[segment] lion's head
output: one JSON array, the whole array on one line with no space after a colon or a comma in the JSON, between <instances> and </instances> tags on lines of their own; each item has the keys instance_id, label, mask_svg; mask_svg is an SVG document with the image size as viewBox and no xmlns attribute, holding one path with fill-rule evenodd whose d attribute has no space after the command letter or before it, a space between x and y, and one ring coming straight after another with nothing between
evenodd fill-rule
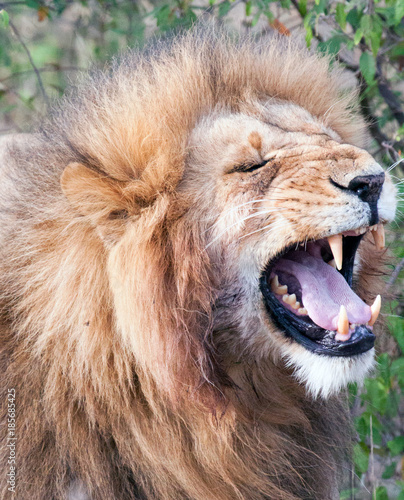
<instances>
[{"instance_id":1,"label":"lion's head","mask_svg":"<svg viewBox=\"0 0 404 500\"><path fill-rule=\"evenodd\" d=\"M384 224L392 220L395 212L394 189L389 177L371 155L356 145L361 122L346 110L348 98L337 97L337 78L327 73L327 61L305 56L291 48L243 47L238 54L211 46L196 55L186 43L182 53L164 64L175 66L177 78L149 75L143 77L151 86L165 85L152 91L162 97L136 96L144 110L127 127L133 110L124 111L117 124L120 143L106 124L89 134L107 134L106 142L90 155L99 159L100 173L74 162L63 172L62 188L78 212L90 216L108 248L108 271L119 327L129 346L145 354L139 334L147 325L144 315L160 319L158 330L164 336L164 313L146 300L156 294L175 311L181 308L195 310L195 327L184 320L184 330L207 330L214 350L219 349L223 359L238 362L246 356L288 364L313 395L333 393L348 382L361 380L372 364L374 339L373 327L380 309L380 299L356 290L364 259L375 257L384 247ZM168 355L151 341L152 331L147 336L148 362L158 363ZM207 62L209 50L213 50L209 70L201 66ZM168 70L157 63L155 74ZM145 311L138 315L139 303L144 303ZM194 292L196 303L186 304ZM309 79L309 71L317 77Z\"/></svg>"},{"instance_id":2,"label":"lion's head","mask_svg":"<svg viewBox=\"0 0 404 500\"><path fill-rule=\"evenodd\" d=\"M8 222L15 258L3 270L3 281L13 292L2 297L14 318L12 327L20 332L22 352L34 352L43 371L37 387L46 386L44 403L63 443L86 474L85 479L97 491L90 466L68 441L77 439L75 412L83 412L83 419L113 455L117 469L126 467L152 498L229 498L263 498L275 491L273 498L294 498L321 486L306 486L306 466L323 453L321 439L313 455L300 452L311 445L298 430L316 419L315 429L326 429L331 420L319 423L323 402L310 400L314 395L330 396L348 382L362 379L373 363L374 327L380 307L377 275L384 246L384 224L394 219L394 188L388 175L363 148L364 126L352 106L356 95L343 90L343 75L329 71L328 62L284 42L230 41L226 36L198 31L153 49L140 56L134 52L112 66L111 74L97 73L89 84L73 90L28 151L13 154L29 182L29 189L20 190L13 201L20 223ZM103 453L89 443L92 462L106 464ZM214 421L206 423L206 407L223 423L220 433ZM209 496L209 485L215 485L219 496ZM251 433L251 419L262 428ZM250 484L256 484L256 494L248 493ZM275 463L269 458L276 447Z\"/></svg>"}]
</instances>

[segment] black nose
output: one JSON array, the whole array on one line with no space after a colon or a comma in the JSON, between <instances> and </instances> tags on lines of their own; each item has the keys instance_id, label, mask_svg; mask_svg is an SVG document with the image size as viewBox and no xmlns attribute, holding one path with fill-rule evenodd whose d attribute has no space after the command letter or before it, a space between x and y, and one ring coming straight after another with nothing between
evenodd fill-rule
<instances>
[{"instance_id":1,"label":"black nose","mask_svg":"<svg viewBox=\"0 0 404 500\"><path fill-rule=\"evenodd\" d=\"M384 183L385 176L384 172L376 175L360 176L353 178L347 187L347 189L355 193L361 200L370 204L376 203L380 196L381 191Z\"/></svg>"}]
</instances>

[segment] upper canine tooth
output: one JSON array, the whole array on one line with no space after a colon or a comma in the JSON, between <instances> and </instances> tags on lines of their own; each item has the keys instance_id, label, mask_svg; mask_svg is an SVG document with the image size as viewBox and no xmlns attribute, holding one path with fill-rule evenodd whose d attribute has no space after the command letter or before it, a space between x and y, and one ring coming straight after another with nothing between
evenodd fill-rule
<instances>
[{"instance_id":1,"label":"upper canine tooth","mask_svg":"<svg viewBox=\"0 0 404 500\"><path fill-rule=\"evenodd\" d=\"M338 320L338 325L337 329L338 333L342 334L343 335L347 335L349 332L349 322L346 309L345 306L341 305Z\"/></svg>"},{"instance_id":2,"label":"upper canine tooth","mask_svg":"<svg viewBox=\"0 0 404 500\"><path fill-rule=\"evenodd\" d=\"M337 269L341 271L343 259L342 238L342 234L339 234L328 237L328 242L336 264Z\"/></svg>"},{"instance_id":3,"label":"upper canine tooth","mask_svg":"<svg viewBox=\"0 0 404 500\"><path fill-rule=\"evenodd\" d=\"M329 265L335 269L336 269L336 266L335 259L333 259L329 261L328 264Z\"/></svg>"},{"instance_id":4,"label":"upper canine tooth","mask_svg":"<svg viewBox=\"0 0 404 500\"><path fill-rule=\"evenodd\" d=\"M373 326L377 319L379 315L381 307L381 297L382 296L378 295L375 300L372 306L371 307L371 318L368 323L370 325L368 326Z\"/></svg>"},{"instance_id":5,"label":"upper canine tooth","mask_svg":"<svg viewBox=\"0 0 404 500\"><path fill-rule=\"evenodd\" d=\"M381 250L385 247L385 236L384 227L382 224L378 224L372 234L375 242L376 248L376 250L380 251Z\"/></svg>"}]
</instances>

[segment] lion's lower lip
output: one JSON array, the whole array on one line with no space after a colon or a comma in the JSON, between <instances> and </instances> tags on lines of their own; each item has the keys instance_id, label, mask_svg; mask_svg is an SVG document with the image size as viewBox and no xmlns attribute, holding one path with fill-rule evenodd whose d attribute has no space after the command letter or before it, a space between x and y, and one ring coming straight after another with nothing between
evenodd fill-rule
<instances>
[{"instance_id":1,"label":"lion's lower lip","mask_svg":"<svg viewBox=\"0 0 404 500\"><path fill-rule=\"evenodd\" d=\"M292 338L312 351L333 356L345 356L362 353L373 347L375 338L370 328L365 324L370 320L371 314L370 308L351 290L354 257L363 235L343 237L344 255L341 274L326 264L332 257L332 252L324 239L311 243L309 250L292 248L283 253L279 258L269 263L261 278L260 285L266 307L274 322L285 332L286 336ZM349 334L344 336L336 333L340 308L341 295L347 306L349 318ZM274 284L274 275L279 282L285 286L277 288ZM277 292L285 292L287 287L289 293L282 295Z\"/></svg>"}]
</instances>

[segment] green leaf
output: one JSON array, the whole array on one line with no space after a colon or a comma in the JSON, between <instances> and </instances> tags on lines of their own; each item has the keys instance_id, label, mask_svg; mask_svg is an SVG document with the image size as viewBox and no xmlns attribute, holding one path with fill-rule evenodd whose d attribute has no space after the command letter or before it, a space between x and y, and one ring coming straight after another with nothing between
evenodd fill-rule
<instances>
[{"instance_id":1,"label":"green leaf","mask_svg":"<svg viewBox=\"0 0 404 500\"><path fill-rule=\"evenodd\" d=\"M372 19L370 15L363 15L361 18L360 23L360 27L364 35L367 35L372 29Z\"/></svg>"},{"instance_id":2,"label":"green leaf","mask_svg":"<svg viewBox=\"0 0 404 500\"><path fill-rule=\"evenodd\" d=\"M313 38L313 31L311 25L315 16L315 14L311 10L305 17L303 22L306 33L306 38L305 36L307 47L310 47L311 43L311 41Z\"/></svg>"},{"instance_id":3,"label":"green leaf","mask_svg":"<svg viewBox=\"0 0 404 500\"><path fill-rule=\"evenodd\" d=\"M351 24L351 25L355 32L358 28L360 23L360 16L357 9L356 8L352 8L347 14L347 18L346 19L349 24Z\"/></svg>"},{"instance_id":4,"label":"green leaf","mask_svg":"<svg viewBox=\"0 0 404 500\"><path fill-rule=\"evenodd\" d=\"M155 16L157 21L157 26L160 27L165 27L169 24L169 20L172 15L172 11L169 5L167 4L165 5L164 5L157 11Z\"/></svg>"},{"instance_id":5,"label":"green leaf","mask_svg":"<svg viewBox=\"0 0 404 500\"><path fill-rule=\"evenodd\" d=\"M404 357L400 357L392 362L391 368L391 372L393 376L396 376L400 385L404 385Z\"/></svg>"},{"instance_id":6,"label":"green leaf","mask_svg":"<svg viewBox=\"0 0 404 500\"><path fill-rule=\"evenodd\" d=\"M354 445L353 454L353 458L355 466L359 473L361 474L366 472L368 468L369 460L369 450L365 443L358 443Z\"/></svg>"},{"instance_id":7,"label":"green leaf","mask_svg":"<svg viewBox=\"0 0 404 500\"><path fill-rule=\"evenodd\" d=\"M392 440L387 442L387 446L389 449L392 455L394 456L398 455L404 451L404 436L398 436Z\"/></svg>"},{"instance_id":8,"label":"green leaf","mask_svg":"<svg viewBox=\"0 0 404 500\"><path fill-rule=\"evenodd\" d=\"M359 29L355 32L354 39L354 45L358 45L363 37L363 33L361 29Z\"/></svg>"},{"instance_id":9,"label":"green leaf","mask_svg":"<svg viewBox=\"0 0 404 500\"><path fill-rule=\"evenodd\" d=\"M250 16L251 15L252 5L252 1L250 0L246 2L245 7L245 14L246 16Z\"/></svg>"},{"instance_id":10,"label":"green leaf","mask_svg":"<svg viewBox=\"0 0 404 500\"><path fill-rule=\"evenodd\" d=\"M219 17L224 17L230 10L232 6L230 2L231 1L226 0L219 5L219 9L218 12L219 13Z\"/></svg>"},{"instance_id":11,"label":"green leaf","mask_svg":"<svg viewBox=\"0 0 404 500\"><path fill-rule=\"evenodd\" d=\"M398 344L402 353L404 353L404 318L394 317L396 316L390 316L389 319L389 327L391 332Z\"/></svg>"},{"instance_id":12,"label":"green leaf","mask_svg":"<svg viewBox=\"0 0 404 500\"><path fill-rule=\"evenodd\" d=\"M359 493L359 489L358 488L354 488L352 489L344 490L340 492L340 500L350 500L355 497L356 494Z\"/></svg>"},{"instance_id":13,"label":"green leaf","mask_svg":"<svg viewBox=\"0 0 404 500\"><path fill-rule=\"evenodd\" d=\"M389 500L388 494L386 489L384 486L380 486L376 488L374 500Z\"/></svg>"},{"instance_id":14,"label":"green leaf","mask_svg":"<svg viewBox=\"0 0 404 500\"><path fill-rule=\"evenodd\" d=\"M345 31L346 26L347 14L345 10L345 5L341 3L337 3L336 8L336 20L342 29L343 30Z\"/></svg>"},{"instance_id":15,"label":"green leaf","mask_svg":"<svg viewBox=\"0 0 404 500\"><path fill-rule=\"evenodd\" d=\"M392 462L390 465L386 466L384 471L382 475L382 479L389 479L394 475L397 464L396 462Z\"/></svg>"},{"instance_id":16,"label":"green leaf","mask_svg":"<svg viewBox=\"0 0 404 500\"><path fill-rule=\"evenodd\" d=\"M4 26L7 27L8 27L9 23L9 16L7 12L3 9L1 10L0 11L0 15Z\"/></svg>"},{"instance_id":17,"label":"green leaf","mask_svg":"<svg viewBox=\"0 0 404 500\"><path fill-rule=\"evenodd\" d=\"M381 19L378 14L374 14L370 15L363 15L360 21L360 27L367 43L371 48L374 56L376 56L380 47L382 34L383 34L383 27Z\"/></svg>"},{"instance_id":18,"label":"green leaf","mask_svg":"<svg viewBox=\"0 0 404 500\"><path fill-rule=\"evenodd\" d=\"M306 34L305 38L307 46L308 47L312 46L311 45L311 41L313 38L313 32L310 26L307 26L306 29Z\"/></svg>"},{"instance_id":19,"label":"green leaf","mask_svg":"<svg viewBox=\"0 0 404 500\"><path fill-rule=\"evenodd\" d=\"M258 22L261 16L261 11L258 11L254 16L251 22L251 26L254 27Z\"/></svg>"},{"instance_id":20,"label":"green leaf","mask_svg":"<svg viewBox=\"0 0 404 500\"><path fill-rule=\"evenodd\" d=\"M385 384L388 385L390 384L390 364L391 362L390 357L388 353L382 353L377 357L378 369L381 377L382 377Z\"/></svg>"},{"instance_id":21,"label":"green leaf","mask_svg":"<svg viewBox=\"0 0 404 500\"><path fill-rule=\"evenodd\" d=\"M300 0L298 4L299 13L304 17L307 13L307 0Z\"/></svg>"},{"instance_id":22,"label":"green leaf","mask_svg":"<svg viewBox=\"0 0 404 500\"><path fill-rule=\"evenodd\" d=\"M360 69L363 76L365 80L369 85L373 83L376 72L376 64L375 60L373 56L367 52L362 52L360 59Z\"/></svg>"},{"instance_id":23,"label":"green leaf","mask_svg":"<svg viewBox=\"0 0 404 500\"><path fill-rule=\"evenodd\" d=\"M395 15L394 17L396 27L398 25L399 25L404 17L404 2L399 0L399 1L396 2L395 9Z\"/></svg>"},{"instance_id":24,"label":"green leaf","mask_svg":"<svg viewBox=\"0 0 404 500\"><path fill-rule=\"evenodd\" d=\"M322 53L328 54L327 53L334 55L339 53L340 48L340 41L336 41L334 40L330 39L326 41L318 43L318 50Z\"/></svg>"}]
</instances>

